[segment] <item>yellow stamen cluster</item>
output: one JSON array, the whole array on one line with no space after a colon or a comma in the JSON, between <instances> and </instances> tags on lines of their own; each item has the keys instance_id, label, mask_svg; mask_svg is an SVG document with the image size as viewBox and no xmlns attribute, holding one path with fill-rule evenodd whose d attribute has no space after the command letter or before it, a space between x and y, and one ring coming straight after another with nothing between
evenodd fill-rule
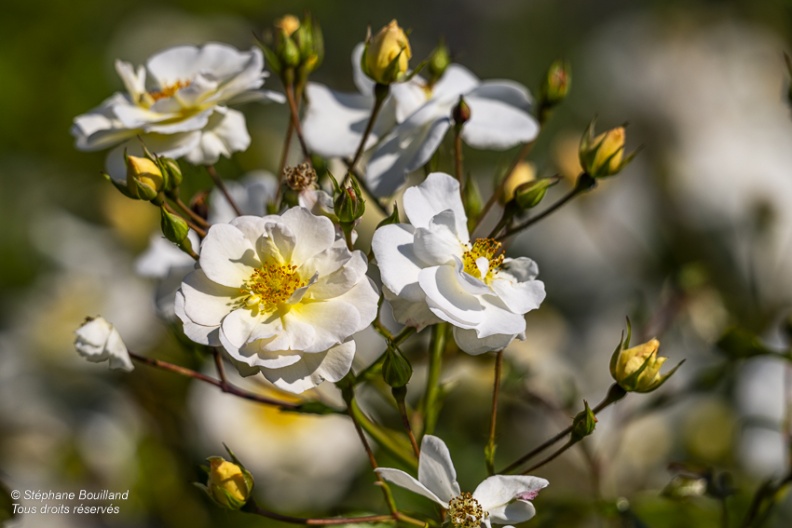
<instances>
[{"instance_id":1,"label":"yellow stamen cluster","mask_svg":"<svg viewBox=\"0 0 792 528\"><path fill-rule=\"evenodd\" d=\"M157 91L148 92L148 96L155 102L159 100L164 98L171 97L179 90L186 87L190 86L191 82L192 81L188 80L184 81L180 80L172 84L164 86L161 90Z\"/></svg>"},{"instance_id":2,"label":"yellow stamen cluster","mask_svg":"<svg viewBox=\"0 0 792 528\"><path fill-rule=\"evenodd\" d=\"M448 515L452 525L456 528L479 528L482 521L489 515L483 509L478 501L468 492L463 492L462 494L452 499L449 503Z\"/></svg>"},{"instance_id":3,"label":"yellow stamen cluster","mask_svg":"<svg viewBox=\"0 0 792 528\"><path fill-rule=\"evenodd\" d=\"M497 271L502 265L504 258L502 251L502 245L499 241L489 238L478 238L463 255L463 259L464 271L470 275L479 279L487 283L491 281ZM482 257L486 258L489 262L488 272L483 278L475 260Z\"/></svg>"},{"instance_id":4,"label":"yellow stamen cluster","mask_svg":"<svg viewBox=\"0 0 792 528\"><path fill-rule=\"evenodd\" d=\"M296 290L306 285L296 270L296 265L269 263L255 270L243 286L241 290L243 294L247 294L243 302L245 307L267 313L274 311L282 304L287 301Z\"/></svg>"}]
</instances>

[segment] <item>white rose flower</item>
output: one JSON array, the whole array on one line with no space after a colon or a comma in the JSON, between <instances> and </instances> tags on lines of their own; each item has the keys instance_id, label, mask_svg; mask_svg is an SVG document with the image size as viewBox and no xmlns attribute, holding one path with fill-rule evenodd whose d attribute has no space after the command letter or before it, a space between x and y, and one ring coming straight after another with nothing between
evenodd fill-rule
<instances>
[{"instance_id":1,"label":"white rose flower","mask_svg":"<svg viewBox=\"0 0 792 528\"><path fill-rule=\"evenodd\" d=\"M434 501L447 511L448 518L453 528L490 528L492 524L507 524L524 522L535 516L535 508L530 501L538 495L539 491L549 484L547 480L537 477L520 475L512 476L497 475L491 476L480 483L472 494L460 491L455 469L447 447L441 439L427 434L422 440L418 468L418 480L401 470L390 468L379 468L375 470L385 480Z\"/></svg>"},{"instance_id":2,"label":"white rose flower","mask_svg":"<svg viewBox=\"0 0 792 528\"><path fill-rule=\"evenodd\" d=\"M111 369L123 370L128 372L134 369L128 350L117 330L107 321L101 317L87 319L76 332L75 347L79 354L91 362L109 361L109 365Z\"/></svg>"},{"instance_id":3,"label":"white rose flower","mask_svg":"<svg viewBox=\"0 0 792 528\"><path fill-rule=\"evenodd\" d=\"M404 183L406 174L423 166L438 148L451 124L451 111L462 94L471 111L471 117L462 130L463 140L470 146L483 149L504 150L534 139L539 131L538 123L529 113L532 102L529 92L524 86L509 80L480 81L472 72L459 64L450 64L440 79L431 87L418 75L408 82L391 84L391 97L386 100L366 145L371 154L364 176L375 196L390 196ZM322 85L311 83L307 85L308 106L303 126L306 141L312 150L326 157L349 157L353 155L362 137L374 103L373 82L362 73L359 61L364 49L360 44L353 53L354 81L360 93L352 94L335 92Z\"/></svg>"},{"instance_id":4,"label":"white rose flower","mask_svg":"<svg viewBox=\"0 0 792 528\"><path fill-rule=\"evenodd\" d=\"M360 251L349 252L342 239L336 239L334 226L329 219L311 214L307 209L295 207L282 214L262 217L241 216L226 224L213 224L201 246L199 268L186 277L176 297L175 308L177 316L183 321L185 334L195 342L212 346L223 346L242 374L248 375L260 372L278 388L298 393L316 386L324 380L337 381L349 372L356 346L351 336L367 327L375 319L379 296L373 283L366 275L367 259Z\"/></svg>"},{"instance_id":5,"label":"white rose flower","mask_svg":"<svg viewBox=\"0 0 792 528\"><path fill-rule=\"evenodd\" d=\"M407 189L404 195L404 211L411 224L393 224L378 228L373 237L372 246L380 271L385 296L391 303L395 317L400 323L420 329L427 325L445 321L454 326L454 338L461 349L472 355L505 348L515 337L524 339L525 323L524 314L539 307L545 296L544 284L536 279L539 267L527 257L507 258L501 252L501 243L492 239L477 239L471 243L458 182L446 173L431 173L421 185Z\"/></svg>"},{"instance_id":6,"label":"white rose flower","mask_svg":"<svg viewBox=\"0 0 792 528\"><path fill-rule=\"evenodd\" d=\"M234 152L247 149L250 141L243 114L225 105L254 100L283 100L279 94L259 90L267 73L263 71L263 58L260 50L255 48L243 53L228 45L210 43L202 47L180 46L165 50L151 57L145 67L134 68L130 63L116 61L116 69L126 88L126 93L116 93L90 112L76 117L71 130L78 149L92 151L115 147L108 154L106 168L111 177L121 182L125 177L124 151L136 155L142 153L141 139L143 144L157 154L173 158L183 157L193 164L204 165L215 163L221 155L228 157Z\"/></svg>"}]
</instances>

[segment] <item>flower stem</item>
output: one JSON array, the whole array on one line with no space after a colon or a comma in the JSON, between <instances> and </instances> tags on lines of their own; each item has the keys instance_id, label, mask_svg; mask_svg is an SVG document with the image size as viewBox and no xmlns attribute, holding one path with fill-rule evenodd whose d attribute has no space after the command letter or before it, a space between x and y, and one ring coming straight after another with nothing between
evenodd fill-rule
<instances>
[{"instance_id":1,"label":"flower stem","mask_svg":"<svg viewBox=\"0 0 792 528\"><path fill-rule=\"evenodd\" d=\"M184 203L178 195L169 198L179 207L180 211L181 210L188 215L193 222L197 225L205 229L209 229L210 225L204 218L194 212L188 205Z\"/></svg>"},{"instance_id":2,"label":"flower stem","mask_svg":"<svg viewBox=\"0 0 792 528\"><path fill-rule=\"evenodd\" d=\"M294 82L284 82L284 87L290 112L291 124L300 144L305 161L311 162L311 155L303 136L299 118L299 114L298 103L295 95Z\"/></svg>"},{"instance_id":3,"label":"flower stem","mask_svg":"<svg viewBox=\"0 0 792 528\"><path fill-rule=\"evenodd\" d=\"M329 526L346 524L367 523L391 523L396 522L397 518L392 515L376 515L346 518L342 517L328 518L303 518L284 515L261 508L252 497L242 509L242 511L286 523L313 526Z\"/></svg>"},{"instance_id":4,"label":"flower stem","mask_svg":"<svg viewBox=\"0 0 792 528\"><path fill-rule=\"evenodd\" d=\"M496 446L495 440L496 436L496 431L498 404L498 400L503 360L503 350L499 350L496 355L493 388L491 414L489 436L489 440L485 450L485 462L489 476L494 474L494 457Z\"/></svg>"},{"instance_id":5,"label":"flower stem","mask_svg":"<svg viewBox=\"0 0 792 528\"><path fill-rule=\"evenodd\" d=\"M284 410L295 410L299 408L301 404L290 403L269 398L237 387L223 380L218 380L193 370L177 365L159 360L139 355L130 351L129 354L131 358L138 362L164 370L176 373L180 375L198 380L215 386L221 389L222 391L247 400L263 404L276 406Z\"/></svg>"},{"instance_id":6,"label":"flower stem","mask_svg":"<svg viewBox=\"0 0 792 528\"><path fill-rule=\"evenodd\" d=\"M358 147L349 165L350 169L354 169L356 165L359 161L365 149L366 143L375 123L377 117L382 107L390 92L390 85L376 83L373 90L375 99L370 116Z\"/></svg>"},{"instance_id":7,"label":"flower stem","mask_svg":"<svg viewBox=\"0 0 792 528\"><path fill-rule=\"evenodd\" d=\"M455 127L454 140L454 151L455 175L460 185L460 192L464 186L463 161L463 149L461 132L463 127L459 126Z\"/></svg>"},{"instance_id":8,"label":"flower stem","mask_svg":"<svg viewBox=\"0 0 792 528\"><path fill-rule=\"evenodd\" d=\"M558 442L571 433L573 429L572 424L523 456L499 472L499 474L505 474L513 472L516 468ZM618 384L612 384L603 400L591 410L595 415L614 403L620 400L627 394Z\"/></svg>"},{"instance_id":9,"label":"flower stem","mask_svg":"<svg viewBox=\"0 0 792 528\"><path fill-rule=\"evenodd\" d=\"M227 201L234 211L237 216L243 216L241 211L231 196L226 187L222 179L218 174L214 166L212 165L207 165L206 167L207 171L214 182L216 186L221 192Z\"/></svg>"},{"instance_id":10,"label":"flower stem","mask_svg":"<svg viewBox=\"0 0 792 528\"><path fill-rule=\"evenodd\" d=\"M588 191L596 187L596 180L588 174L584 173L579 176L575 187L568 193L548 208L538 215L512 228L507 230L495 239L501 241L537 223L554 212L559 209L575 197Z\"/></svg>"},{"instance_id":11,"label":"flower stem","mask_svg":"<svg viewBox=\"0 0 792 528\"><path fill-rule=\"evenodd\" d=\"M442 358L446 345L448 329L448 324L442 321L433 327L432 339L430 347L430 361L426 389L423 402L424 426L423 434L433 434L435 429L439 412L440 378L442 363Z\"/></svg>"},{"instance_id":12,"label":"flower stem","mask_svg":"<svg viewBox=\"0 0 792 528\"><path fill-rule=\"evenodd\" d=\"M417 468L417 464L411 453L396 442L394 433L388 431L371 421L369 417L365 415L359 407L356 400L352 399L348 405L348 412L354 422L388 452L412 468Z\"/></svg>"},{"instance_id":13,"label":"flower stem","mask_svg":"<svg viewBox=\"0 0 792 528\"><path fill-rule=\"evenodd\" d=\"M406 387L401 387L397 388L393 388L392 393L396 402L403 426L407 434L414 452L416 459L420 457L420 449L418 445L414 434L411 425L405 399L406 393Z\"/></svg>"},{"instance_id":14,"label":"flower stem","mask_svg":"<svg viewBox=\"0 0 792 528\"><path fill-rule=\"evenodd\" d=\"M552 461L569 449L571 447L577 443L581 439L570 438L563 446L553 453L544 459L530 467L522 472L523 475L527 474Z\"/></svg>"}]
</instances>

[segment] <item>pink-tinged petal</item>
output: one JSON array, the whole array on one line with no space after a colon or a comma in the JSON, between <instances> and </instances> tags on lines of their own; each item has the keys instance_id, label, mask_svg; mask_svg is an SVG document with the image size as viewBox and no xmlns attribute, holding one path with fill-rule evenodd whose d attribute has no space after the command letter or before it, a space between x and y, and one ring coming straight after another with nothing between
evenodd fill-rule
<instances>
[{"instance_id":1,"label":"pink-tinged petal","mask_svg":"<svg viewBox=\"0 0 792 528\"><path fill-rule=\"evenodd\" d=\"M446 503L461 493L457 480L456 472L447 447L440 438L430 435L425 435L421 444L418 472L418 479L426 488L430 490L442 501Z\"/></svg>"},{"instance_id":2,"label":"pink-tinged petal","mask_svg":"<svg viewBox=\"0 0 792 528\"><path fill-rule=\"evenodd\" d=\"M183 332L189 339L197 343L212 346L220 346L219 326L205 326L194 323L186 314L184 309L185 303L184 295L182 291L177 291L174 300L174 313L183 324Z\"/></svg>"},{"instance_id":3,"label":"pink-tinged petal","mask_svg":"<svg viewBox=\"0 0 792 528\"><path fill-rule=\"evenodd\" d=\"M499 509L528 494L533 496L549 484L547 480L536 477L524 475L497 475L486 478L474 491L473 496L480 504L484 510L489 512L492 517L493 512L502 513ZM527 519L519 520L515 517L501 517L493 521L499 524L522 522ZM517 515L524 506L518 506L513 513Z\"/></svg>"},{"instance_id":4,"label":"pink-tinged petal","mask_svg":"<svg viewBox=\"0 0 792 528\"><path fill-rule=\"evenodd\" d=\"M466 98L471 110L471 118L465 125L462 132L463 139L467 144L477 148L497 150L504 150L535 139L539 131L539 126L535 119L526 112L520 109L495 99L487 99L471 95Z\"/></svg>"},{"instance_id":5,"label":"pink-tinged petal","mask_svg":"<svg viewBox=\"0 0 792 528\"><path fill-rule=\"evenodd\" d=\"M424 182L417 186L412 187L406 190L404 196L404 206L405 212L412 225L416 227L428 227L433 218L438 214L446 210L450 210L454 212L455 230L457 237L465 243L469 238L467 227L467 219L461 199L459 183L456 179L445 173L436 172L429 174Z\"/></svg>"},{"instance_id":6,"label":"pink-tinged petal","mask_svg":"<svg viewBox=\"0 0 792 528\"><path fill-rule=\"evenodd\" d=\"M447 210L438 214L431 220L428 228L418 228L415 233L414 251L419 258L428 265L454 264L455 257L461 258L464 251L463 245L468 240L460 240L455 231L456 223L453 211Z\"/></svg>"},{"instance_id":7,"label":"pink-tinged petal","mask_svg":"<svg viewBox=\"0 0 792 528\"><path fill-rule=\"evenodd\" d=\"M335 239L335 229L332 223L328 218L314 215L304 208L294 206L281 215L283 223L290 228L293 233L297 234L296 243L291 258L293 264L298 265L305 262L318 253L332 246Z\"/></svg>"},{"instance_id":8,"label":"pink-tinged petal","mask_svg":"<svg viewBox=\"0 0 792 528\"><path fill-rule=\"evenodd\" d=\"M201 132L198 145L184 156L188 161L196 165L210 165L216 163L220 156L229 157L235 152L244 151L249 147L251 139L247 129L244 115L236 110L226 109L220 112L220 107L215 107L214 112L209 119L207 125Z\"/></svg>"},{"instance_id":9,"label":"pink-tinged petal","mask_svg":"<svg viewBox=\"0 0 792 528\"><path fill-rule=\"evenodd\" d=\"M482 338L478 337L476 330L455 327L453 330L454 339L460 349L469 354L474 355L479 355L487 352L505 349L515 337L515 335L508 335L498 334L492 335Z\"/></svg>"},{"instance_id":10,"label":"pink-tinged petal","mask_svg":"<svg viewBox=\"0 0 792 528\"><path fill-rule=\"evenodd\" d=\"M479 85L479 79L465 67L458 64L450 64L441 78L436 84L433 89L433 98L452 100L456 101L460 95L468 93Z\"/></svg>"},{"instance_id":11,"label":"pink-tinged petal","mask_svg":"<svg viewBox=\"0 0 792 528\"><path fill-rule=\"evenodd\" d=\"M229 224L215 224L209 230L202 243L199 261L201 269L211 281L232 288L240 288L251 276L253 272L260 264L255 249L250 242L239 229Z\"/></svg>"},{"instance_id":12,"label":"pink-tinged petal","mask_svg":"<svg viewBox=\"0 0 792 528\"><path fill-rule=\"evenodd\" d=\"M365 178L375 197L391 196L405 181L406 175L425 165L440 145L450 125L450 118L443 116L422 116L427 113L434 113L434 109L427 108L425 112L421 109L404 122L396 127L374 150L366 169Z\"/></svg>"},{"instance_id":13,"label":"pink-tinged petal","mask_svg":"<svg viewBox=\"0 0 792 528\"><path fill-rule=\"evenodd\" d=\"M389 468L377 468L375 470L384 480L427 498L433 501L446 509L448 508L448 502L442 500L438 497L423 484L405 472L397 469Z\"/></svg>"},{"instance_id":14,"label":"pink-tinged petal","mask_svg":"<svg viewBox=\"0 0 792 528\"><path fill-rule=\"evenodd\" d=\"M375 256L383 284L399 296L406 286L417 283L418 275L423 265L414 252L414 236L415 228L407 224L393 224L380 227L375 232L372 239L372 250Z\"/></svg>"},{"instance_id":15,"label":"pink-tinged petal","mask_svg":"<svg viewBox=\"0 0 792 528\"><path fill-rule=\"evenodd\" d=\"M181 287L181 293L184 299L184 314L191 322L208 327L219 327L224 317L240 305L240 288L230 288L209 280L203 271L199 269L186 276Z\"/></svg>"},{"instance_id":16,"label":"pink-tinged petal","mask_svg":"<svg viewBox=\"0 0 792 528\"><path fill-rule=\"evenodd\" d=\"M460 284L455 269L451 266L436 266L423 269L419 274L418 282L426 297L429 308L436 316L454 325L463 328L475 328L481 323L484 317L484 308L477 297L469 294Z\"/></svg>"}]
</instances>

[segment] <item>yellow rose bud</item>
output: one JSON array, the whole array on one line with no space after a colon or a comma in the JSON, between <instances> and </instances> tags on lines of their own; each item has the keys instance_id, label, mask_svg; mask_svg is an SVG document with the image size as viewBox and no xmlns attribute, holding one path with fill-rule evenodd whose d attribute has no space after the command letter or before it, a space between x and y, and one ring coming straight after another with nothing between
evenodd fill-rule
<instances>
[{"instance_id":1,"label":"yellow rose bud","mask_svg":"<svg viewBox=\"0 0 792 528\"><path fill-rule=\"evenodd\" d=\"M388 25L383 27L375 36L367 41L363 61L363 68L366 74L376 82L382 84L390 84L397 81L406 74L411 53L409 41L404 31L399 26L396 20L392 20Z\"/></svg>"},{"instance_id":2,"label":"yellow rose bud","mask_svg":"<svg viewBox=\"0 0 792 528\"><path fill-rule=\"evenodd\" d=\"M223 507L230 509L239 509L249 500L253 486L253 479L249 472L237 464L226 460L221 457L209 457L209 475L206 489L210 497Z\"/></svg>"},{"instance_id":3,"label":"yellow rose bud","mask_svg":"<svg viewBox=\"0 0 792 528\"><path fill-rule=\"evenodd\" d=\"M274 25L285 33L286 36L292 36L300 27L300 20L296 16L288 14L276 21Z\"/></svg>"},{"instance_id":4,"label":"yellow rose bud","mask_svg":"<svg viewBox=\"0 0 792 528\"><path fill-rule=\"evenodd\" d=\"M625 139L626 135L624 126L617 127L593 137L593 121L582 138L579 150L579 157L582 169L594 178L606 177L617 174L634 158L635 152L627 156L624 155Z\"/></svg>"},{"instance_id":5,"label":"yellow rose bud","mask_svg":"<svg viewBox=\"0 0 792 528\"><path fill-rule=\"evenodd\" d=\"M164 184L164 179L161 171L158 165L152 160L147 158L126 155L127 181L127 187L130 194L135 198L149 200L154 199L162 189Z\"/></svg>"},{"instance_id":6,"label":"yellow rose bud","mask_svg":"<svg viewBox=\"0 0 792 528\"><path fill-rule=\"evenodd\" d=\"M660 344L658 340L654 339L627 349L629 337L627 343L619 345L611 358L610 371L615 381L626 391L644 393L653 391L661 385L674 373L681 363L665 375L660 375L660 370L667 358L658 356L658 351Z\"/></svg>"},{"instance_id":7,"label":"yellow rose bud","mask_svg":"<svg viewBox=\"0 0 792 528\"><path fill-rule=\"evenodd\" d=\"M535 166L531 163L523 161L516 165L514 169L506 178L503 184L502 203L508 203L514 198L515 190L521 185L536 180L536 173Z\"/></svg>"}]
</instances>

